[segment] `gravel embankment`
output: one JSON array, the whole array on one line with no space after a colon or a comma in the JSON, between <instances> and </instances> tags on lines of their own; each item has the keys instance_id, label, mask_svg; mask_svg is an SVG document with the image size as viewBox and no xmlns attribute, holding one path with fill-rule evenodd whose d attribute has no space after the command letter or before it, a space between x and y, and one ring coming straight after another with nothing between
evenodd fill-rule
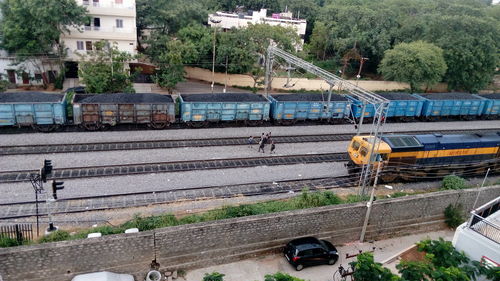
<instances>
[{"instance_id":1,"label":"gravel embankment","mask_svg":"<svg viewBox=\"0 0 500 281\"><path fill-rule=\"evenodd\" d=\"M262 166L250 168L246 168L184 172L149 174L114 177L93 178L70 180L64 180L65 189L57 193L60 199L72 197L126 193L131 193L139 191L153 191L185 188L239 184L313 178L319 177L338 176L347 174L343 163L319 163L315 164L301 164L285 166ZM0 203L7 203L34 200L33 190L29 181L24 183L0 184ZM48 189L49 184L45 184Z\"/></svg>"},{"instance_id":2,"label":"gravel embankment","mask_svg":"<svg viewBox=\"0 0 500 281\"><path fill-rule=\"evenodd\" d=\"M96 166L100 166L118 164L129 164L182 161L237 158L245 158L269 156L280 156L306 154L312 154L335 153L347 151L348 142L341 142L300 143L282 144L277 144L276 149L274 154L270 155L270 146L266 145L265 150L265 154L257 152L259 145L254 145L250 147L246 145L242 146L189 147L166 149L131 150L71 153L41 154L4 156L0 157L0 171L24 170L39 169L43 164L44 159L50 159L55 168Z\"/></svg>"},{"instance_id":3,"label":"gravel embankment","mask_svg":"<svg viewBox=\"0 0 500 281\"><path fill-rule=\"evenodd\" d=\"M260 136L262 132L272 132L273 136L300 135L337 134L352 134L357 133L353 124L348 125L291 126L251 127L225 128L195 129L191 129L132 131L92 132L82 132L60 133L43 134L39 133L28 134L0 135L0 146L15 145L27 145L46 144L69 143L84 143L109 142L159 140L203 139L234 137L248 138L249 135ZM492 121L442 122L393 123L388 123L383 126L383 132L397 132L429 130L490 129L500 129L500 120ZM362 128L362 132L368 132L371 125L365 124Z\"/></svg>"}]
</instances>

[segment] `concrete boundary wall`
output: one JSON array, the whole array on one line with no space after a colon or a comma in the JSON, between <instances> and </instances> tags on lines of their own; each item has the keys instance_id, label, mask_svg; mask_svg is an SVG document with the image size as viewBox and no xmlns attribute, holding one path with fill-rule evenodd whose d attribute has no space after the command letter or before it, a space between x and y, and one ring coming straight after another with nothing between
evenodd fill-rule
<instances>
[{"instance_id":1,"label":"concrete boundary wall","mask_svg":"<svg viewBox=\"0 0 500 281\"><path fill-rule=\"evenodd\" d=\"M297 90L320 91L325 91L329 89L329 85L324 81L320 79L292 78L290 84L294 84L294 86L290 88L283 87L287 83L287 78L281 77L273 77L271 85L272 89L281 90ZM369 91L395 91L409 89L410 85L406 83L391 81L359 80L348 80L349 82ZM226 78L225 73L216 73L214 75L214 82L220 84L225 84L227 80L227 86L253 87L254 81L249 75L235 74L228 74ZM185 67L186 78L200 80L208 82L212 82L212 72L206 69L193 67ZM447 85L444 83L440 83L431 88L434 91L443 92L447 91ZM333 89L338 90L338 85ZM263 88L262 85L257 87Z\"/></svg>"},{"instance_id":2,"label":"concrete boundary wall","mask_svg":"<svg viewBox=\"0 0 500 281\"><path fill-rule=\"evenodd\" d=\"M19 280L70 280L76 274L105 270L122 273L131 273L143 279L152 261L156 258L162 269L187 269L228 262L278 251L289 240L301 236L312 235L330 240L337 245L358 240L366 209L366 203L340 205L231 219L172 227L138 233L108 236L96 238L0 249L0 276L4 281ZM443 211L450 204L462 203L465 210L471 210L479 189L468 189L455 191L445 191L384 200L375 201L367 233L367 240L378 239L445 228ZM500 196L500 186L482 188L477 206Z\"/></svg>"}]
</instances>

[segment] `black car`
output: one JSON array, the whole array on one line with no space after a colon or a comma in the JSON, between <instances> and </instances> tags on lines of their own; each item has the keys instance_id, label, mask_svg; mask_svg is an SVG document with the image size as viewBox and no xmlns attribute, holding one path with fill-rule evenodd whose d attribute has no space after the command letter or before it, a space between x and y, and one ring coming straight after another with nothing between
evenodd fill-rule
<instances>
[{"instance_id":1,"label":"black car","mask_svg":"<svg viewBox=\"0 0 500 281\"><path fill-rule=\"evenodd\" d=\"M327 264L332 265L336 263L339 257L337 250L331 243L325 240L320 240L314 237L305 237L290 241L285 247L284 252L285 257L292 266L298 271L302 270L306 266L322 264Z\"/></svg>"}]
</instances>

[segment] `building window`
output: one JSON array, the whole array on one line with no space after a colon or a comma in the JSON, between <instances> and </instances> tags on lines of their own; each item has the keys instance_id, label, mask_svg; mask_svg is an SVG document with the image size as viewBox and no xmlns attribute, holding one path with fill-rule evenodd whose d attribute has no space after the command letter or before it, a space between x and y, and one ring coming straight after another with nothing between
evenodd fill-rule
<instances>
[{"instance_id":1,"label":"building window","mask_svg":"<svg viewBox=\"0 0 500 281\"><path fill-rule=\"evenodd\" d=\"M115 4L123 4L123 0L115 0Z\"/></svg>"},{"instance_id":2,"label":"building window","mask_svg":"<svg viewBox=\"0 0 500 281\"><path fill-rule=\"evenodd\" d=\"M89 1L87 0L83 0L83 5L89 5Z\"/></svg>"},{"instance_id":3,"label":"building window","mask_svg":"<svg viewBox=\"0 0 500 281\"><path fill-rule=\"evenodd\" d=\"M94 30L99 30L100 28L100 18L95 18L93 19L94 25Z\"/></svg>"},{"instance_id":4,"label":"building window","mask_svg":"<svg viewBox=\"0 0 500 281\"><path fill-rule=\"evenodd\" d=\"M87 41L85 42L86 48L87 51L91 51L92 49L92 41Z\"/></svg>"},{"instance_id":5,"label":"building window","mask_svg":"<svg viewBox=\"0 0 500 281\"><path fill-rule=\"evenodd\" d=\"M84 42L82 41L77 41L77 50L84 50Z\"/></svg>"},{"instance_id":6,"label":"building window","mask_svg":"<svg viewBox=\"0 0 500 281\"><path fill-rule=\"evenodd\" d=\"M93 6L99 6L99 0L93 0Z\"/></svg>"},{"instance_id":7,"label":"building window","mask_svg":"<svg viewBox=\"0 0 500 281\"><path fill-rule=\"evenodd\" d=\"M123 20L121 19L116 19L116 27L119 28L123 28Z\"/></svg>"}]
</instances>

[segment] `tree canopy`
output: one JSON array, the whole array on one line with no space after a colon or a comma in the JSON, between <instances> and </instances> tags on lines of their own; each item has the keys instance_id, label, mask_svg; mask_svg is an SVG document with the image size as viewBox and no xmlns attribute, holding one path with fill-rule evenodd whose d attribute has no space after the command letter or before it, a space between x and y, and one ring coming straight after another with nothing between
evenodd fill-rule
<instances>
[{"instance_id":1,"label":"tree canopy","mask_svg":"<svg viewBox=\"0 0 500 281\"><path fill-rule=\"evenodd\" d=\"M14 53L19 61L31 60L38 67L40 72L45 72L44 68L44 64L48 64L52 71L53 64L58 65L61 71L60 75L63 75L63 60L65 56L65 46L60 43L60 36L64 33L69 33L71 27L79 27L84 24L87 18L87 11L85 7L79 5L73 0L5 0L0 3L1 16L0 21L1 47L9 52ZM34 58L42 61L38 65ZM49 83L44 78L44 84Z\"/></svg>"},{"instance_id":2,"label":"tree canopy","mask_svg":"<svg viewBox=\"0 0 500 281\"><path fill-rule=\"evenodd\" d=\"M82 60L79 65L79 76L86 87L86 91L90 93L119 93L117 92L133 93L134 91L132 84L133 77L125 66L125 63L135 58L127 52L123 52L118 50L117 46L105 41L99 41L94 44L94 50L87 55L82 55Z\"/></svg>"},{"instance_id":3,"label":"tree canopy","mask_svg":"<svg viewBox=\"0 0 500 281\"><path fill-rule=\"evenodd\" d=\"M423 84L427 87L434 85L441 80L446 71L447 67L443 55L442 49L432 44L420 41L409 43L402 43L397 45L392 49L386 51L384 57L379 66L379 70L383 75L385 79L410 83L412 93L416 90Z\"/></svg>"}]
</instances>

